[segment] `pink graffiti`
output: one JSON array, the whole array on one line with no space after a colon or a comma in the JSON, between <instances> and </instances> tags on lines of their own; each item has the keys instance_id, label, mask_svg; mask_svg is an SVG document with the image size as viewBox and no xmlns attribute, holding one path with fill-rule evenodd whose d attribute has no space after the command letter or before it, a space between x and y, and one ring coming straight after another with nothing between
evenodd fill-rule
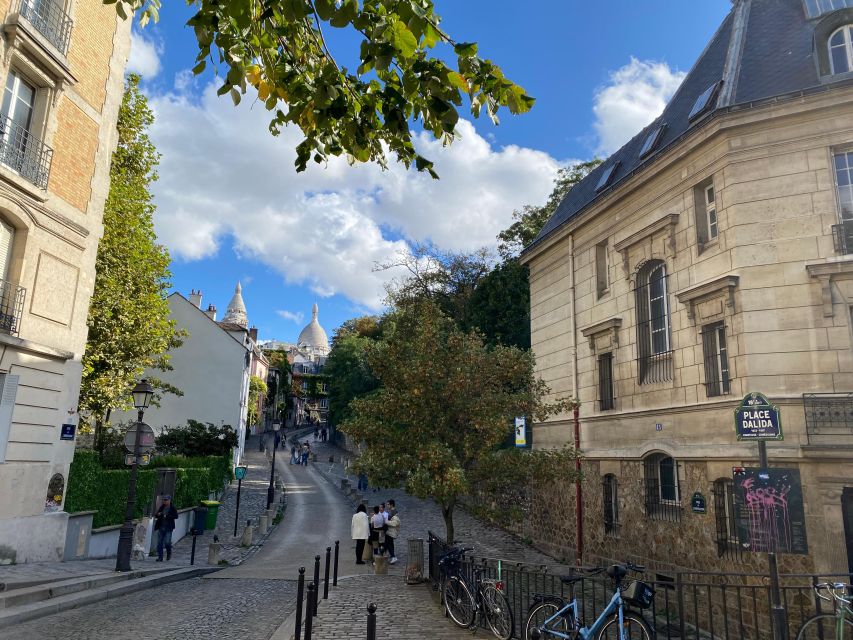
<instances>
[{"instance_id":1,"label":"pink graffiti","mask_svg":"<svg viewBox=\"0 0 853 640\"><path fill-rule=\"evenodd\" d=\"M782 486L778 488L772 487L755 486L755 478L749 478L742 481L745 503L749 519L749 537L753 551L784 551L792 548L792 535L788 511L788 493L792 490L790 485Z\"/></svg>"}]
</instances>

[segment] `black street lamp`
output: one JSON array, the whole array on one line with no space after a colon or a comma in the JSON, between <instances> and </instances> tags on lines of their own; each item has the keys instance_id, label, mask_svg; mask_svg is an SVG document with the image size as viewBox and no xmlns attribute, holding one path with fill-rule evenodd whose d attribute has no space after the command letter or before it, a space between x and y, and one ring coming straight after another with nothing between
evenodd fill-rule
<instances>
[{"instance_id":1,"label":"black street lamp","mask_svg":"<svg viewBox=\"0 0 853 640\"><path fill-rule=\"evenodd\" d=\"M149 407L154 391L152 385L143 378L134 388L132 392L134 404L138 411L138 418L135 433L133 454L126 507L125 520L120 532L118 544L116 563L116 571L125 572L132 570L130 563L132 548L134 527L132 523L136 498L137 471L140 454L140 441L142 434L142 429L144 410Z\"/></svg>"},{"instance_id":2,"label":"black street lamp","mask_svg":"<svg viewBox=\"0 0 853 640\"><path fill-rule=\"evenodd\" d=\"M267 505L266 509L269 510L274 502L275 498L274 478L276 450L277 448L275 444L276 431L273 426L273 430L269 432L268 447L271 440L273 453L272 457L270 478L267 496Z\"/></svg>"}]
</instances>

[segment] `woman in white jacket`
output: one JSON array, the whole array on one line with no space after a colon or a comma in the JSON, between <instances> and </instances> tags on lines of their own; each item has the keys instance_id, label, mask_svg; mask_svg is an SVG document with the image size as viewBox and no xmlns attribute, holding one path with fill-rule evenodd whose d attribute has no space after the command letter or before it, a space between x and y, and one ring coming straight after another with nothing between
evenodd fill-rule
<instances>
[{"instance_id":1,"label":"woman in white jacket","mask_svg":"<svg viewBox=\"0 0 853 640\"><path fill-rule=\"evenodd\" d=\"M366 542L370 535L369 520L364 503L360 504L352 518L351 529L351 538L356 541L356 564L366 564L362 558L364 549Z\"/></svg>"}]
</instances>

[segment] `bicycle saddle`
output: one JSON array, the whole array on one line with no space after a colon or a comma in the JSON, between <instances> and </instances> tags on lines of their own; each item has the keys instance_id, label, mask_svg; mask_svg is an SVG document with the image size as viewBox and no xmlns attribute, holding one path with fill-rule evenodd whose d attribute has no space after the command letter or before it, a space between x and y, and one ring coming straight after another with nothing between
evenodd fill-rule
<instances>
[{"instance_id":1,"label":"bicycle saddle","mask_svg":"<svg viewBox=\"0 0 853 640\"><path fill-rule=\"evenodd\" d=\"M620 579L627 575L628 570L624 565L614 564L607 568L606 572L608 577L615 579Z\"/></svg>"}]
</instances>

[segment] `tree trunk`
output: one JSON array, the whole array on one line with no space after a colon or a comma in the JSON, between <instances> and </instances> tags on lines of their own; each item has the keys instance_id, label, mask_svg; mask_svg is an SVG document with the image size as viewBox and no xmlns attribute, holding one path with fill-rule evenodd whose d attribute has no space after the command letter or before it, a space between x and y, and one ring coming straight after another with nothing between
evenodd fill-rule
<instances>
[{"instance_id":1,"label":"tree trunk","mask_svg":"<svg viewBox=\"0 0 853 640\"><path fill-rule=\"evenodd\" d=\"M444 519L446 530L446 543L451 546L454 542L454 533L453 514L455 503L451 503L446 506L442 505L442 514Z\"/></svg>"}]
</instances>

